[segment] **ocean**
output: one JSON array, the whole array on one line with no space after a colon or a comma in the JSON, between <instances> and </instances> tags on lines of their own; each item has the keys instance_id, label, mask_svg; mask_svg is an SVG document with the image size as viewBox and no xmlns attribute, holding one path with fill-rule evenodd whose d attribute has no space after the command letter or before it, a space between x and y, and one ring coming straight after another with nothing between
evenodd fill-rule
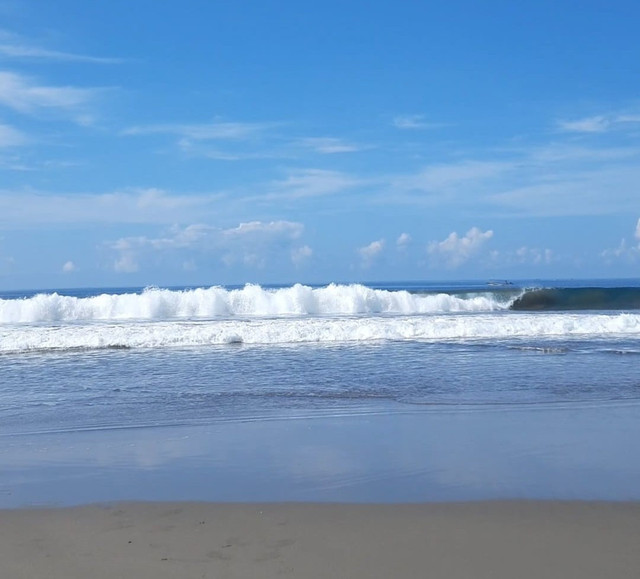
<instances>
[{"instance_id":1,"label":"ocean","mask_svg":"<svg viewBox=\"0 0 640 579\"><path fill-rule=\"evenodd\" d=\"M135 288L0 292L0 507L146 499L403 502L493 498L640 499L640 282L626 280L547 281L353 284L179 288Z\"/></svg>"}]
</instances>

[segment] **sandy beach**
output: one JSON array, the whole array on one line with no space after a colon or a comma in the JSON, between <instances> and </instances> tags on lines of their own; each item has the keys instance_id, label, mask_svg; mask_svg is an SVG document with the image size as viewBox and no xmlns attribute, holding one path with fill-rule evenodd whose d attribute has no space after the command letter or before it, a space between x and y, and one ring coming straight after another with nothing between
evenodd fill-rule
<instances>
[{"instance_id":1,"label":"sandy beach","mask_svg":"<svg viewBox=\"0 0 640 579\"><path fill-rule=\"evenodd\" d=\"M307 578L343 577L364 578L419 577L530 578L572 578L631 577L640 572L640 503L507 501L463 503L382 505L312 504L127 503L55 509L17 509L0 511L0 576L15 579L134 578L265 578L285 576Z\"/></svg>"}]
</instances>

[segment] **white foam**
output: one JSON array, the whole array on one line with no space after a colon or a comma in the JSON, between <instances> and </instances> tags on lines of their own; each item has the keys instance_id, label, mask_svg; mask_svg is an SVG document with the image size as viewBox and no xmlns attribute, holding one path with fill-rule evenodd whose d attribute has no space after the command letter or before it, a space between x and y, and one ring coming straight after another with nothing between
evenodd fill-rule
<instances>
[{"instance_id":1,"label":"white foam","mask_svg":"<svg viewBox=\"0 0 640 579\"><path fill-rule=\"evenodd\" d=\"M203 320L93 322L68 324L25 324L0 326L0 353L117 347L136 348L160 348L220 345L236 343L261 344L347 343L386 340L433 341L483 339L582 337L640 337L640 314L589 314L496 312L477 314L455 313L451 314L381 315L330 317L294 317Z\"/></svg>"},{"instance_id":2,"label":"white foam","mask_svg":"<svg viewBox=\"0 0 640 579\"><path fill-rule=\"evenodd\" d=\"M151 288L140 294L104 294L92 297L80 298L56 294L42 294L26 299L0 300L0 324L55 322L187 319L202 318L252 317L373 314L410 314L473 311L492 311L506 308L509 304L503 303L490 295L465 298L446 294L419 295L403 291L376 290L360 285L331 285L317 289L297 284L288 288L269 290L256 285L248 285L241 289L232 290L216 287L179 291Z\"/></svg>"}]
</instances>

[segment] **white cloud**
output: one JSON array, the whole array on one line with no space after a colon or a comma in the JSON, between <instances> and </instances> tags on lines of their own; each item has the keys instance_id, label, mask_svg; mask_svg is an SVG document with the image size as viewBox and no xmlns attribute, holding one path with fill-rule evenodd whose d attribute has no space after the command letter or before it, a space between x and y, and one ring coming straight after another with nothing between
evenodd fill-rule
<instances>
[{"instance_id":1,"label":"white cloud","mask_svg":"<svg viewBox=\"0 0 640 579\"><path fill-rule=\"evenodd\" d=\"M490 252L490 257L494 264L500 267L505 267L517 265L546 265L554 262L554 252L550 249L532 248L527 246L523 246L515 250L501 250L503 251L494 250Z\"/></svg>"},{"instance_id":2,"label":"white cloud","mask_svg":"<svg viewBox=\"0 0 640 579\"><path fill-rule=\"evenodd\" d=\"M259 221L254 221L246 223L240 223L237 227L223 230L225 236L241 237L256 236L277 236L282 235L292 239L298 239L303 232L304 226L300 223L285 221L274 221L267 223Z\"/></svg>"},{"instance_id":3,"label":"white cloud","mask_svg":"<svg viewBox=\"0 0 640 579\"><path fill-rule=\"evenodd\" d=\"M604 259L606 263L610 264L621 259L633 262L640 256L640 218L635 226L634 236L638 243L628 243L625 237L623 238L617 248L603 250L599 255Z\"/></svg>"},{"instance_id":4,"label":"white cloud","mask_svg":"<svg viewBox=\"0 0 640 579\"><path fill-rule=\"evenodd\" d=\"M293 263L299 264L311 255L311 249L306 246L294 248L293 244L302 236L304 227L301 223L285 221L276 221L268 222L254 221L240 224L235 227L225 229L206 224L195 224L185 227L172 227L165 236L156 238L143 236L122 238L108 244L109 248L119 253L119 257L114 264L116 271L137 271L143 255L150 253L166 256L174 252L181 256L181 263L195 264L192 257L184 259L185 254L197 253L217 259L228 266L239 263L252 267L264 267L272 260L281 259L283 254L288 254Z\"/></svg>"},{"instance_id":5,"label":"white cloud","mask_svg":"<svg viewBox=\"0 0 640 579\"><path fill-rule=\"evenodd\" d=\"M431 242L428 246L427 251L437 262L443 261L446 266L451 268L455 268L466 262L473 256L478 253L481 248L487 241L493 237L493 230L482 231L477 227L473 227L463 236L459 236L457 232L453 232L444 240L439 242L435 241Z\"/></svg>"},{"instance_id":6,"label":"white cloud","mask_svg":"<svg viewBox=\"0 0 640 579\"><path fill-rule=\"evenodd\" d=\"M362 267L369 267L384 249L385 243L385 239L381 239L372 242L366 246L362 247L357 250L360 255L362 259Z\"/></svg>"},{"instance_id":7,"label":"white cloud","mask_svg":"<svg viewBox=\"0 0 640 579\"><path fill-rule=\"evenodd\" d=\"M91 89L68 86L51 86L39 85L29 78L12 72L0 71L0 103L14 110L24 114L35 114L45 110L56 110L74 114L81 112L94 98L100 89ZM80 114L79 120L86 118Z\"/></svg>"},{"instance_id":8,"label":"white cloud","mask_svg":"<svg viewBox=\"0 0 640 579\"><path fill-rule=\"evenodd\" d=\"M127 252L122 254L119 258L115 260L114 265L114 270L119 273L136 273L139 269L139 265L135 258L133 253Z\"/></svg>"},{"instance_id":9,"label":"white cloud","mask_svg":"<svg viewBox=\"0 0 640 579\"><path fill-rule=\"evenodd\" d=\"M294 264L298 266L303 264L305 262L311 257L313 253L312 249L309 246L305 245L304 246L292 249L291 252L291 259Z\"/></svg>"},{"instance_id":10,"label":"white cloud","mask_svg":"<svg viewBox=\"0 0 640 579\"><path fill-rule=\"evenodd\" d=\"M76 271L77 268L73 262L74 261L68 261L64 263L62 267L62 271L65 273L69 273L75 271Z\"/></svg>"},{"instance_id":11,"label":"white cloud","mask_svg":"<svg viewBox=\"0 0 640 579\"><path fill-rule=\"evenodd\" d=\"M383 250L385 242L383 238L372 242L366 246L358 249L358 252L364 257L369 259L374 257L380 253Z\"/></svg>"},{"instance_id":12,"label":"white cloud","mask_svg":"<svg viewBox=\"0 0 640 579\"><path fill-rule=\"evenodd\" d=\"M547 264L551 263L553 256L553 251L547 248L543 250L536 248L521 247L516 251L516 255L521 261L523 263L532 262L534 265Z\"/></svg>"},{"instance_id":13,"label":"white cloud","mask_svg":"<svg viewBox=\"0 0 640 579\"><path fill-rule=\"evenodd\" d=\"M397 238L396 243L396 245L398 249L404 249L411 241L411 236L407 233L403 233Z\"/></svg>"},{"instance_id":14,"label":"white cloud","mask_svg":"<svg viewBox=\"0 0 640 579\"><path fill-rule=\"evenodd\" d=\"M273 239L280 238L292 240L298 239L302 233L304 226L299 223L284 221L265 222L255 221L254 222L240 223L237 227L225 229L206 224L194 224L184 227L173 226L164 237L152 238L143 236L122 238L111 244L112 248L121 251L129 251L134 249L149 248L156 250L183 249L196 249L207 250L235 243L248 243L259 244Z\"/></svg>"},{"instance_id":15,"label":"white cloud","mask_svg":"<svg viewBox=\"0 0 640 579\"><path fill-rule=\"evenodd\" d=\"M628 244L626 239L622 239L618 247L611 249L606 249L601 252L600 255L608 265L621 261L631 262L635 262L638 257L640 257L640 244L632 245L634 244Z\"/></svg>"}]
</instances>

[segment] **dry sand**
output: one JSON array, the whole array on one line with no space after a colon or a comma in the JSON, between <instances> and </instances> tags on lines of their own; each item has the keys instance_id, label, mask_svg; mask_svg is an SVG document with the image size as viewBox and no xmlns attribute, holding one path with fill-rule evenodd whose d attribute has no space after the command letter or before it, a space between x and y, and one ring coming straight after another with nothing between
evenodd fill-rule
<instances>
[{"instance_id":1,"label":"dry sand","mask_svg":"<svg viewBox=\"0 0 640 579\"><path fill-rule=\"evenodd\" d=\"M640 503L545 502L484 502L480 503L402 505L137 503L57 509L25 509L0 511L0 577L8 579L54 579L267 578L284 576L302 578L510 578L627 578L640 576Z\"/></svg>"}]
</instances>

